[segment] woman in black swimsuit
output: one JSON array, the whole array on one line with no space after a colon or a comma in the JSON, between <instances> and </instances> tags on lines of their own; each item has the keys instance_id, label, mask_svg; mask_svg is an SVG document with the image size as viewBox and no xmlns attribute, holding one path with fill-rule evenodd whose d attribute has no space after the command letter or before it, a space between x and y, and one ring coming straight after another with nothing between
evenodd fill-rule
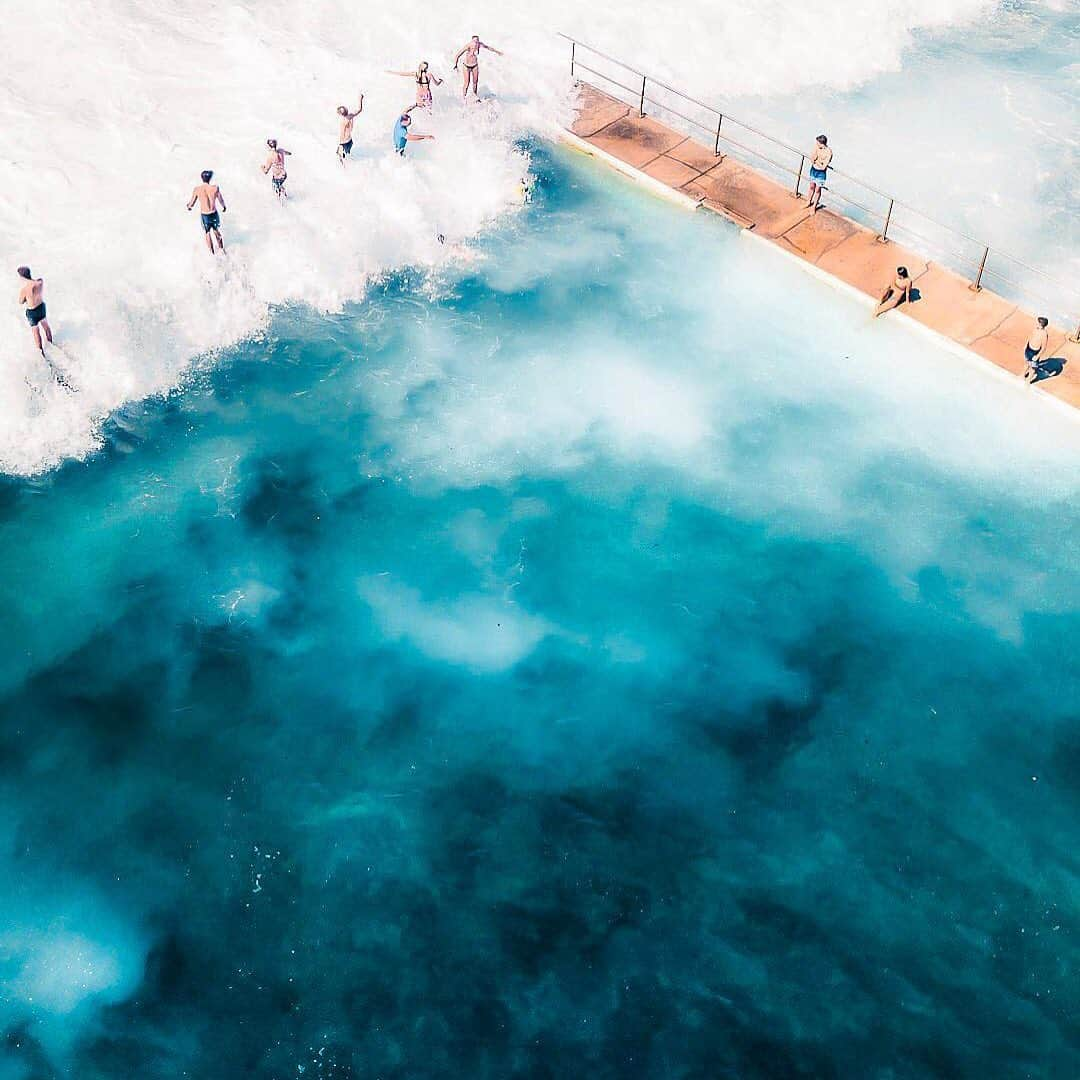
<instances>
[{"instance_id":1,"label":"woman in black swimsuit","mask_svg":"<svg viewBox=\"0 0 1080 1080\"><path fill-rule=\"evenodd\" d=\"M389 74L405 77L411 77L415 79L416 87L416 105L422 107L431 107L433 100L431 85L432 81L436 85L441 85L443 81L429 71L429 63L423 60L415 71L388 71Z\"/></svg>"}]
</instances>

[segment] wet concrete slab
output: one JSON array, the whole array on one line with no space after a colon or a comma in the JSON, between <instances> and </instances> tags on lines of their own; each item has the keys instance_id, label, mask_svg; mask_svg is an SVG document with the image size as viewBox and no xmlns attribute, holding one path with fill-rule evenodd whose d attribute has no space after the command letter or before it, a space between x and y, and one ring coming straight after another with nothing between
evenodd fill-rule
<instances>
[{"instance_id":1,"label":"wet concrete slab","mask_svg":"<svg viewBox=\"0 0 1080 1080\"><path fill-rule=\"evenodd\" d=\"M914 302L902 305L890 318L911 318L1009 372L1020 376L1024 370L1023 349L1034 323L1034 315L988 290L974 291L966 279L893 242L881 242L872 231L828 208L811 215L802 200L795 198L792 191L730 156L717 156L711 147L690 139L650 117L638 117L637 109L582 83L578 111L572 132L620 163L650 178L659 191L672 190L762 236L790 254L812 264L877 301L901 265L908 267L917 292ZM1080 409L1080 347L1059 328L1050 327L1050 347L1037 386Z\"/></svg>"},{"instance_id":2,"label":"wet concrete slab","mask_svg":"<svg viewBox=\"0 0 1080 1080\"><path fill-rule=\"evenodd\" d=\"M632 114L614 120L587 140L595 146L633 166L639 168L670 150L686 139L682 136L649 117L642 118Z\"/></svg>"},{"instance_id":3,"label":"wet concrete slab","mask_svg":"<svg viewBox=\"0 0 1080 1080\"><path fill-rule=\"evenodd\" d=\"M582 83L578 103L577 116L571 128L572 132L582 138L590 138L611 123L628 115L630 111L630 107Z\"/></svg>"}]
</instances>

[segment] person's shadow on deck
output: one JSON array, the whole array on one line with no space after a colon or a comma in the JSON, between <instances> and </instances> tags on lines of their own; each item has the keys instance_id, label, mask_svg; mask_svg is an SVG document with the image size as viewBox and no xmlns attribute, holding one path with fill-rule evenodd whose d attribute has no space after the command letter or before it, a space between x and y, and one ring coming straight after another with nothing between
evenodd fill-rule
<instances>
[{"instance_id":1,"label":"person's shadow on deck","mask_svg":"<svg viewBox=\"0 0 1080 1080\"><path fill-rule=\"evenodd\" d=\"M1063 357L1052 357L1036 363L1036 374L1035 379L1031 380L1032 384L1061 375L1068 360Z\"/></svg>"}]
</instances>

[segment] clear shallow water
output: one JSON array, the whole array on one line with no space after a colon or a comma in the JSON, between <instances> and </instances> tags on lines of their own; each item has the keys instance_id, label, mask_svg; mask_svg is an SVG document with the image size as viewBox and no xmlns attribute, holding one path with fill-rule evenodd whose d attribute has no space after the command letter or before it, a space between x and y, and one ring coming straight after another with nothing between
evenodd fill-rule
<instances>
[{"instance_id":1,"label":"clear shallow water","mask_svg":"<svg viewBox=\"0 0 1080 1080\"><path fill-rule=\"evenodd\" d=\"M887 324L722 226L687 217L572 159L533 147L544 182L537 206L479 247L479 260L456 275L398 276L339 318L281 311L266 342L244 346L184 393L116 415L104 454L36 483L7 481L0 506L2 896L0 1077L34 1076L814 1076L1069 1075L1076 1072L1078 686L1077 425L1061 412Z\"/></svg>"}]
</instances>

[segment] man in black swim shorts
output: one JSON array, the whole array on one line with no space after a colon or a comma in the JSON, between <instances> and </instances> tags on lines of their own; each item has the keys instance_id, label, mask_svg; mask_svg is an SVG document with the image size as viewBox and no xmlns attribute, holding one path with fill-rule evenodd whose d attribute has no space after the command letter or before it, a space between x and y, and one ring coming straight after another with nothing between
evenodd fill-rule
<instances>
[{"instance_id":1,"label":"man in black swim shorts","mask_svg":"<svg viewBox=\"0 0 1080 1080\"><path fill-rule=\"evenodd\" d=\"M213 175L212 170L205 170L200 174L202 183L196 186L187 205L189 212L198 201L200 207L202 223L208 248L212 255L216 253L214 243L216 237L219 252L224 253L224 246L220 231L220 220L217 208L219 204L222 212L226 211L225 201L219 187L211 182Z\"/></svg>"},{"instance_id":2,"label":"man in black swim shorts","mask_svg":"<svg viewBox=\"0 0 1080 1080\"><path fill-rule=\"evenodd\" d=\"M47 341L52 345L53 339L47 317L47 313L43 295L43 279L34 279L28 266L19 266L17 272L24 282L19 291L19 303L26 305L26 317L33 335L35 346L44 356L44 350L41 338L41 330L44 330Z\"/></svg>"}]
</instances>

